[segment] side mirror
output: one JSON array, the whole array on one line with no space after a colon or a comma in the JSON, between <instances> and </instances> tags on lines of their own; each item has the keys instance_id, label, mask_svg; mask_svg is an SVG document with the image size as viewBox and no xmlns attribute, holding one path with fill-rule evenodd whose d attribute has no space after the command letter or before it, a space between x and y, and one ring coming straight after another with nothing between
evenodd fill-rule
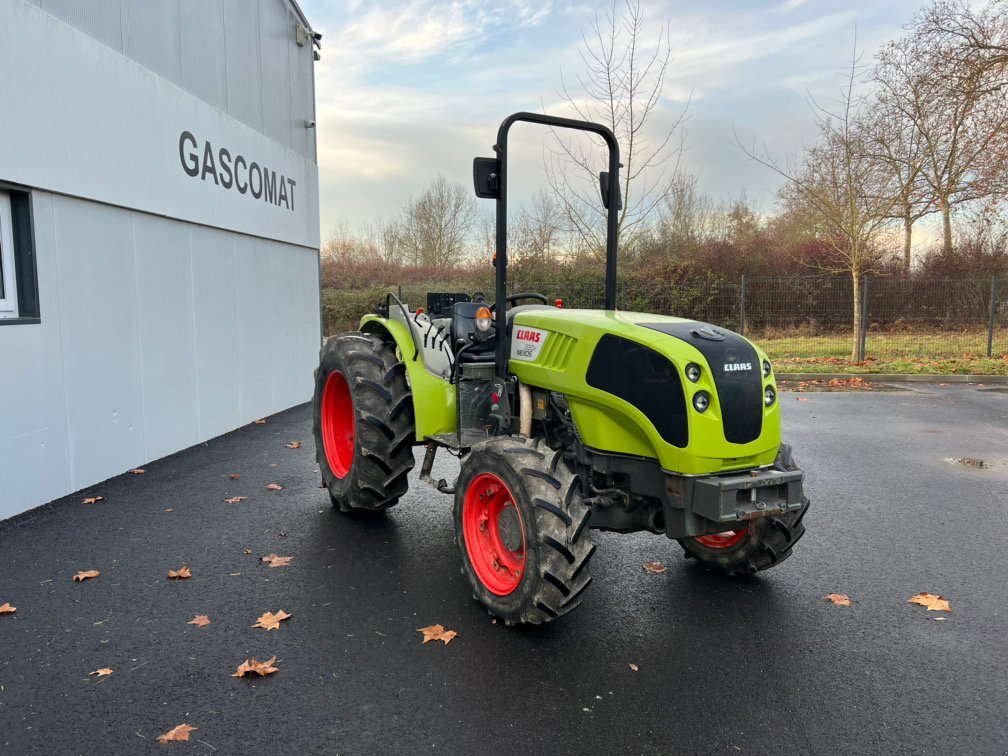
<instances>
[{"instance_id":1,"label":"side mirror","mask_svg":"<svg viewBox=\"0 0 1008 756\"><path fill-rule=\"evenodd\" d=\"M600 193L604 209L609 209L610 205L609 188L609 174L606 170L599 174ZM617 210L623 209L618 180L618 176L615 185L615 198L616 202L615 206Z\"/></svg>"},{"instance_id":2,"label":"side mirror","mask_svg":"<svg viewBox=\"0 0 1008 756\"><path fill-rule=\"evenodd\" d=\"M499 184L498 180L499 170L499 161L495 158L484 158L476 157L473 162L473 177L476 196L480 198L499 199Z\"/></svg>"}]
</instances>

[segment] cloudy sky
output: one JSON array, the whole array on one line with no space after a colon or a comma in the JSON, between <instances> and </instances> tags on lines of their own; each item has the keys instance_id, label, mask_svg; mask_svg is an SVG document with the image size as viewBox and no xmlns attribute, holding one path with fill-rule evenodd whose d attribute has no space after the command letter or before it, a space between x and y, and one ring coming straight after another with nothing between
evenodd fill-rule
<instances>
[{"instance_id":1,"label":"cloudy sky","mask_svg":"<svg viewBox=\"0 0 1008 756\"><path fill-rule=\"evenodd\" d=\"M470 185L472 157L489 154L501 118L514 111L534 110L565 114L558 92L562 76L569 80L580 72L581 31L612 4L571 0L299 0L313 26L324 34L321 60L315 68L323 239L340 223L356 229L395 213L405 200L421 191L436 174ZM898 35L922 3L916 0L642 0L650 39L667 23L674 57L655 124L657 131L689 102L682 167L698 175L701 189L716 199L729 199L744 191L768 213L780 179L746 158L732 142L733 129L746 141L759 140L778 156L799 150L812 133L807 94L827 103L839 94L855 40L868 61L880 44ZM542 143L538 134L524 134L517 146L524 158L523 186L541 181Z\"/></svg>"}]
</instances>

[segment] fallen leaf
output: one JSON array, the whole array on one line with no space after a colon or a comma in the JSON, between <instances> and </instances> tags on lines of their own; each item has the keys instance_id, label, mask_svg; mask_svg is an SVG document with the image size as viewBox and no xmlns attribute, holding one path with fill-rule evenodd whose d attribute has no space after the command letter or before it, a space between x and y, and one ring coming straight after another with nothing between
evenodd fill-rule
<instances>
[{"instance_id":1,"label":"fallen leaf","mask_svg":"<svg viewBox=\"0 0 1008 756\"><path fill-rule=\"evenodd\" d=\"M241 475L236 473L229 475L229 479L234 480L240 479Z\"/></svg>"},{"instance_id":2,"label":"fallen leaf","mask_svg":"<svg viewBox=\"0 0 1008 756\"><path fill-rule=\"evenodd\" d=\"M261 562L267 563L271 567L282 567L289 566L292 557L289 556L285 557L280 556L274 553L261 557Z\"/></svg>"},{"instance_id":3,"label":"fallen leaf","mask_svg":"<svg viewBox=\"0 0 1008 756\"><path fill-rule=\"evenodd\" d=\"M276 613L266 612L259 618L253 628L261 628L267 630L279 630L280 622L293 616L287 613L283 610L280 610Z\"/></svg>"},{"instance_id":4,"label":"fallen leaf","mask_svg":"<svg viewBox=\"0 0 1008 756\"><path fill-rule=\"evenodd\" d=\"M174 509L172 508L167 508L163 510L166 513L170 513L174 511Z\"/></svg>"},{"instance_id":5,"label":"fallen leaf","mask_svg":"<svg viewBox=\"0 0 1008 756\"><path fill-rule=\"evenodd\" d=\"M180 570L174 571L169 570L167 574L168 579L177 579L179 580L192 578L192 574L188 566L183 566Z\"/></svg>"},{"instance_id":6,"label":"fallen leaf","mask_svg":"<svg viewBox=\"0 0 1008 756\"><path fill-rule=\"evenodd\" d=\"M195 625L199 627L203 627L210 624L212 622L207 615L196 615L193 619L187 622L187 624Z\"/></svg>"},{"instance_id":7,"label":"fallen leaf","mask_svg":"<svg viewBox=\"0 0 1008 756\"><path fill-rule=\"evenodd\" d=\"M162 743L175 742L188 742L190 733L198 729L187 724L181 724L169 731L157 737L158 742Z\"/></svg>"},{"instance_id":8,"label":"fallen leaf","mask_svg":"<svg viewBox=\"0 0 1008 756\"><path fill-rule=\"evenodd\" d=\"M844 594L831 593L823 597L826 600L830 601L837 606L851 606L852 604L850 597Z\"/></svg>"},{"instance_id":9,"label":"fallen leaf","mask_svg":"<svg viewBox=\"0 0 1008 756\"><path fill-rule=\"evenodd\" d=\"M83 501L84 504L94 504L105 500L105 497L100 495L95 497L85 498Z\"/></svg>"},{"instance_id":10,"label":"fallen leaf","mask_svg":"<svg viewBox=\"0 0 1008 756\"><path fill-rule=\"evenodd\" d=\"M639 666L633 663L629 663L629 667L632 671L637 672L639 671Z\"/></svg>"},{"instance_id":11,"label":"fallen leaf","mask_svg":"<svg viewBox=\"0 0 1008 756\"><path fill-rule=\"evenodd\" d=\"M129 471L132 474L137 475L141 475L146 473L146 470L141 468L137 468Z\"/></svg>"},{"instance_id":12,"label":"fallen leaf","mask_svg":"<svg viewBox=\"0 0 1008 756\"><path fill-rule=\"evenodd\" d=\"M91 676L95 676L102 677L110 675L113 673L113 669L109 668L101 668L90 673Z\"/></svg>"},{"instance_id":13,"label":"fallen leaf","mask_svg":"<svg viewBox=\"0 0 1008 756\"><path fill-rule=\"evenodd\" d=\"M88 570L79 572L73 576L73 582L82 582L85 580L98 577L101 573L97 570Z\"/></svg>"},{"instance_id":14,"label":"fallen leaf","mask_svg":"<svg viewBox=\"0 0 1008 756\"><path fill-rule=\"evenodd\" d=\"M240 665L232 676L241 678L251 674L255 674L263 677L279 671L277 667L273 666L276 661L276 657L274 656L265 662L259 662L255 659L247 660Z\"/></svg>"},{"instance_id":15,"label":"fallen leaf","mask_svg":"<svg viewBox=\"0 0 1008 756\"><path fill-rule=\"evenodd\" d=\"M664 565L659 562L644 562L643 567L644 571L651 573L659 574L667 571L667 569Z\"/></svg>"},{"instance_id":16,"label":"fallen leaf","mask_svg":"<svg viewBox=\"0 0 1008 756\"><path fill-rule=\"evenodd\" d=\"M268 420L264 418L253 421L255 422L253 423L259 425L267 424Z\"/></svg>"},{"instance_id":17,"label":"fallen leaf","mask_svg":"<svg viewBox=\"0 0 1008 756\"><path fill-rule=\"evenodd\" d=\"M288 449L297 449L301 448L302 442L300 441L292 441L286 445Z\"/></svg>"},{"instance_id":18,"label":"fallen leaf","mask_svg":"<svg viewBox=\"0 0 1008 756\"><path fill-rule=\"evenodd\" d=\"M796 401L808 401L808 398L806 397L796 397Z\"/></svg>"},{"instance_id":19,"label":"fallen leaf","mask_svg":"<svg viewBox=\"0 0 1008 756\"><path fill-rule=\"evenodd\" d=\"M227 498L223 501L230 504L235 504L245 500L248 497L242 496L236 496Z\"/></svg>"},{"instance_id":20,"label":"fallen leaf","mask_svg":"<svg viewBox=\"0 0 1008 756\"><path fill-rule=\"evenodd\" d=\"M5 602L4 604L0 605L0 615L9 614L13 614L18 610L9 603Z\"/></svg>"},{"instance_id":21,"label":"fallen leaf","mask_svg":"<svg viewBox=\"0 0 1008 756\"><path fill-rule=\"evenodd\" d=\"M253 553L251 549L244 549L243 554L247 555L251 555Z\"/></svg>"},{"instance_id":22,"label":"fallen leaf","mask_svg":"<svg viewBox=\"0 0 1008 756\"><path fill-rule=\"evenodd\" d=\"M940 611L951 612L950 603L940 595L934 595L926 592L922 592L908 599L908 603L917 604L927 607L928 611Z\"/></svg>"},{"instance_id":23,"label":"fallen leaf","mask_svg":"<svg viewBox=\"0 0 1008 756\"><path fill-rule=\"evenodd\" d=\"M287 533L284 531L280 531L279 533L279 537L281 538L285 538L287 537Z\"/></svg>"},{"instance_id":24,"label":"fallen leaf","mask_svg":"<svg viewBox=\"0 0 1008 756\"><path fill-rule=\"evenodd\" d=\"M446 646L451 640L457 636L457 632L452 630L447 630L440 624L434 625L417 629L417 631L423 633L424 637L422 643L426 644L427 642L441 640Z\"/></svg>"},{"instance_id":25,"label":"fallen leaf","mask_svg":"<svg viewBox=\"0 0 1008 756\"><path fill-rule=\"evenodd\" d=\"M268 490L273 490L275 491L282 490L283 486L279 484L273 483L269 483L264 487Z\"/></svg>"}]
</instances>

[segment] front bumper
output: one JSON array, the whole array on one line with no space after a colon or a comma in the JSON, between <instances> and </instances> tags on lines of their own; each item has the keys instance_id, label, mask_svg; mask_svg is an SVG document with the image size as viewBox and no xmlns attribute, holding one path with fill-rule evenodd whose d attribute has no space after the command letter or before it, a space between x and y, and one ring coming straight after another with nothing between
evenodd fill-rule
<instances>
[{"instance_id":1,"label":"front bumper","mask_svg":"<svg viewBox=\"0 0 1008 756\"><path fill-rule=\"evenodd\" d=\"M671 475L667 476L664 510L666 533L671 539L722 532L756 518L800 511L806 502L803 490L804 473L791 462L790 447L782 446L774 465L767 469L737 472L728 474L693 477Z\"/></svg>"}]
</instances>

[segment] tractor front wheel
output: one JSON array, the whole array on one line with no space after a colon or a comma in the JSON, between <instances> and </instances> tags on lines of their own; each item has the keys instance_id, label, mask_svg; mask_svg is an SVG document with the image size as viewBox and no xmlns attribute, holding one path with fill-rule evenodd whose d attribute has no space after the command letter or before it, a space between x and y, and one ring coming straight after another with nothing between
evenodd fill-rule
<instances>
[{"instance_id":1,"label":"tractor front wheel","mask_svg":"<svg viewBox=\"0 0 1008 756\"><path fill-rule=\"evenodd\" d=\"M473 596L507 624L548 622L574 609L591 580L586 567L595 550L588 533L589 510L583 502L578 481L562 460L562 453L547 446L542 440L519 437L496 437L475 446L463 460L455 491L454 522L465 574L473 587Z\"/></svg>"},{"instance_id":2,"label":"tractor front wheel","mask_svg":"<svg viewBox=\"0 0 1008 756\"><path fill-rule=\"evenodd\" d=\"M360 510L378 512L393 506L408 488L407 474L414 464L412 447L415 433L414 410L403 363L397 359L394 345L374 335L349 334L329 339L321 351L313 404L313 425L316 455L323 481L334 504L344 511Z\"/></svg>"}]
</instances>

